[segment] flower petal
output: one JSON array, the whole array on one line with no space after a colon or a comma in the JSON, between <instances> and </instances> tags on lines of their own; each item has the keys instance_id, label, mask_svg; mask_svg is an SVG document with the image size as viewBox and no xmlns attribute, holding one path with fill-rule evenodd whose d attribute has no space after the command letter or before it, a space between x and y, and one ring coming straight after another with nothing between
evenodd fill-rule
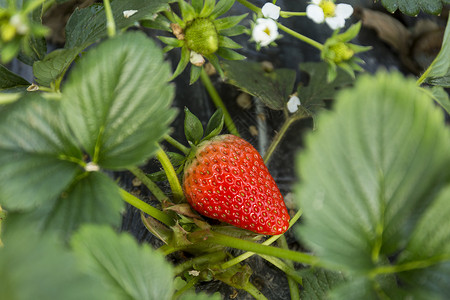
<instances>
[{"instance_id":1,"label":"flower petal","mask_svg":"<svg viewBox=\"0 0 450 300\"><path fill-rule=\"evenodd\" d=\"M138 10L127 10L123 11L123 14L124 18L128 18L132 16L138 12Z\"/></svg>"},{"instance_id":2,"label":"flower petal","mask_svg":"<svg viewBox=\"0 0 450 300\"><path fill-rule=\"evenodd\" d=\"M345 19L341 17L336 16L334 17L326 18L325 20L327 24L328 24L331 29L335 30L339 28L343 28L345 25Z\"/></svg>"},{"instance_id":3,"label":"flower petal","mask_svg":"<svg viewBox=\"0 0 450 300\"><path fill-rule=\"evenodd\" d=\"M319 6L322 1L323 0L311 0L311 3L316 5Z\"/></svg>"},{"instance_id":4,"label":"flower petal","mask_svg":"<svg viewBox=\"0 0 450 300\"><path fill-rule=\"evenodd\" d=\"M350 17L353 13L353 11L354 11L352 6L348 4L337 4L335 10L335 15L344 19L346 19Z\"/></svg>"},{"instance_id":5,"label":"flower petal","mask_svg":"<svg viewBox=\"0 0 450 300\"><path fill-rule=\"evenodd\" d=\"M253 29L252 33L252 37L255 42L260 44L262 46L266 46L270 44L272 42L278 37L278 28L274 20L270 19L268 19L260 18L256 20L256 24Z\"/></svg>"},{"instance_id":6,"label":"flower petal","mask_svg":"<svg viewBox=\"0 0 450 300\"><path fill-rule=\"evenodd\" d=\"M274 3L267 2L262 8L262 13L264 17L269 18L276 20L279 18L280 14L280 10L281 10L279 6L272 4Z\"/></svg>"},{"instance_id":7,"label":"flower petal","mask_svg":"<svg viewBox=\"0 0 450 300\"><path fill-rule=\"evenodd\" d=\"M307 17L314 21L314 22L319 24L323 22L325 18L323 10L318 6L314 4L311 4L306 7L306 13Z\"/></svg>"},{"instance_id":8,"label":"flower petal","mask_svg":"<svg viewBox=\"0 0 450 300\"><path fill-rule=\"evenodd\" d=\"M287 107L289 112L291 113L295 113L298 109L298 105L299 107L301 104L300 99L296 96L292 96L287 103Z\"/></svg>"}]
</instances>

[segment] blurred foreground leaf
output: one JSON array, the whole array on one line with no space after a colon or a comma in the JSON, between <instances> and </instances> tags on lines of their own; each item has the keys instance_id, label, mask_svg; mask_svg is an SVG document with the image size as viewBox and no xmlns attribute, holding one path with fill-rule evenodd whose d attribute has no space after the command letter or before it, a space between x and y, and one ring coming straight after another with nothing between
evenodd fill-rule
<instances>
[{"instance_id":1,"label":"blurred foreground leaf","mask_svg":"<svg viewBox=\"0 0 450 300\"><path fill-rule=\"evenodd\" d=\"M0 248L0 299L19 300L54 299L74 300L85 299L111 299L108 291L101 285L99 281L81 272L77 265L75 257L52 234L42 235L36 234L35 229L24 227L7 227L12 224L6 223L5 234L2 238L5 246Z\"/></svg>"},{"instance_id":2,"label":"blurred foreground leaf","mask_svg":"<svg viewBox=\"0 0 450 300\"><path fill-rule=\"evenodd\" d=\"M401 251L416 238L413 233L423 226L421 219L428 214L432 214L435 205L441 205L439 210L443 212L450 209L448 201L438 204L441 198L437 197L450 179L450 132L445 126L442 111L436 107L425 93L420 92L414 81L405 79L398 73L379 72L376 76L363 76L357 81L354 89L345 90L339 94L334 112L324 112L319 119L318 130L307 138L307 150L302 153L298 162L298 168L302 182L297 189L298 204L304 211L304 224L299 231L302 238L329 268L342 270L358 278L363 274L380 274L372 278L383 290L382 277L384 268L392 267L392 272L396 272L396 264L390 266L388 258ZM443 229L437 243L428 243L429 248L424 253L439 255L441 260L430 261L430 267L441 262L446 266L450 258L450 247L443 247L442 243L449 243L447 221L428 225L431 233L441 223Z\"/></svg>"},{"instance_id":3,"label":"blurred foreground leaf","mask_svg":"<svg viewBox=\"0 0 450 300\"><path fill-rule=\"evenodd\" d=\"M101 279L104 285L110 289L118 299L151 300L162 300L171 299L173 291L173 271L171 266L160 253L156 252L147 245L138 245L131 235L124 233L119 235L110 228L103 226L84 226L78 233L73 236L72 243L73 248L81 263L81 267L90 272L97 278Z\"/></svg>"}]
</instances>

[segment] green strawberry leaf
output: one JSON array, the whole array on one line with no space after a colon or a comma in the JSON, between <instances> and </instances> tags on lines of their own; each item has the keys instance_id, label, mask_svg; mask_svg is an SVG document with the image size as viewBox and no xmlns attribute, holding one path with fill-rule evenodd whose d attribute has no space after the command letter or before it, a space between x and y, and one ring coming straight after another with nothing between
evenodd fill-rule
<instances>
[{"instance_id":1,"label":"green strawberry leaf","mask_svg":"<svg viewBox=\"0 0 450 300\"><path fill-rule=\"evenodd\" d=\"M349 74L342 70L338 69L337 71L339 74L333 81L329 82L327 81L328 71L328 67L327 63L323 62L318 63L314 62L309 62L300 64L300 69L308 74L309 78L308 86L299 86L297 92L299 98L303 107L305 108L307 112L315 118L318 112L322 110L326 105L324 100L333 100L338 89L351 84L354 80Z\"/></svg>"},{"instance_id":2,"label":"green strawberry leaf","mask_svg":"<svg viewBox=\"0 0 450 300\"><path fill-rule=\"evenodd\" d=\"M205 134L205 138L202 140L207 140L213 137L218 135L222 131L224 124L224 115L222 109L219 108L211 117L207 124Z\"/></svg>"},{"instance_id":3,"label":"green strawberry leaf","mask_svg":"<svg viewBox=\"0 0 450 300\"><path fill-rule=\"evenodd\" d=\"M109 178L106 175L99 172L88 172L76 179L66 191L65 191L50 205L43 206L34 213L27 217L37 220L42 230L53 229L57 229L63 236L67 237L82 224L90 223L97 224L106 224L118 227L122 219L121 214L124 209L124 202L119 193L117 185Z\"/></svg>"},{"instance_id":4,"label":"green strawberry leaf","mask_svg":"<svg viewBox=\"0 0 450 300\"><path fill-rule=\"evenodd\" d=\"M327 266L349 271L368 271L386 263L387 257L396 254L408 244L410 235L417 224L418 218L430 205L450 177L450 131L445 127L442 110L436 107L428 96L420 91L413 80L404 78L398 73L379 72L376 76L361 76L354 89L342 91L338 96L334 112L321 113L318 129L307 138L307 150L303 152L298 161L298 168L302 182L296 189L298 204L304 211L304 225L300 227L300 236Z\"/></svg>"},{"instance_id":5,"label":"green strawberry leaf","mask_svg":"<svg viewBox=\"0 0 450 300\"><path fill-rule=\"evenodd\" d=\"M222 64L228 83L238 87L247 93L259 98L265 105L271 109L278 110L283 110L285 107L291 93L292 93L295 81L295 71L288 69L280 69L269 72L265 71L263 66L259 63L243 61L224 61Z\"/></svg>"},{"instance_id":6,"label":"green strawberry leaf","mask_svg":"<svg viewBox=\"0 0 450 300\"><path fill-rule=\"evenodd\" d=\"M203 136L203 127L201 122L193 113L192 114L186 106L184 110L185 111L185 115L184 128L185 134L187 141L195 145L199 143Z\"/></svg>"},{"instance_id":7,"label":"green strawberry leaf","mask_svg":"<svg viewBox=\"0 0 450 300\"><path fill-rule=\"evenodd\" d=\"M0 249L0 299L19 299L23 300L44 299L63 299L67 300L90 299L111 299L111 295L107 290L98 280L87 275L79 270L75 256L53 235L49 233L42 235L37 234L27 223L20 223L21 227L14 226L7 221L5 225L5 233L2 237L4 244Z\"/></svg>"},{"instance_id":8,"label":"green strawberry leaf","mask_svg":"<svg viewBox=\"0 0 450 300\"><path fill-rule=\"evenodd\" d=\"M63 98L62 102L66 117L78 141L90 156L93 162L105 168L114 169L121 169L141 164L155 153L157 149L156 144L168 131L168 125L174 117L174 111L169 108L173 95L173 87L167 83L170 76L170 72L168 64L164 62L162 52L154 43L143 34L138 32L131 32L103 42L95 49L88 52L70 74L63 91Z\"/></svg>"},{"instance_id":9,"label":"green strawberry leaf","mask_svg":"<svg viewBox=\"0 0 450 300\"><path fill-rule=\"evenodd\" d=\"M310 268L312 269L302 270L299 275L302 277L302 283L303 289L301 292L301 299L308 300L316 300L327 299L328 294L330 290L336 286L346 281L342 273L334 272L323 269Z\"/></svg>"},{"instance_id":10,"label":"green strawberry leaf","mask_svg":"<svg viewBox=\"0 0 450 300\"><path fill-rule=\"evenodd\" d=\"M27 40L26 46L19 52L18 59L26 64L31 65L36 61L40 60L44 58L47 52L47 44L44 36L40 35L33 34L33 31L30 36ZM43 10L42 5L31 13L29 17L31 21L37 24L42 24L42 18Z\"/></svg>"},{"instance_id":11,"label":"green strawberry leaf","mask_svg":"<svg viewBox=\"0 0 450 300\"><path fill-rule=\"evenodd\" d=\"M77 9L70 18L66 26L66 41L65 48L85 47L107 36L105 11L103 5L96 4L83 9ZM133 25L138 21L142 19L151 19L153 15L165 9L169 9L168 4L174 0L131 0L125 1L115 0L111 2L111 7L117 30L125 29ZM137 10L137 13L128 18L123 17L123 10Z\"/></svg>"},{"instance_id":12,"label":"green strawberry leaf","mask_svg":"<svg viewBox=\"0 0 450 300\"><path fill-rule=\"evenodd\" d=\"M433 99L450 115L450 99L448 93L442 87L438 86L435 86L431 88L431 90Z\"/></svg>"},{"instance_id":13,"label":"green strawberry leaf","mask_svg":"<svg viewBox=\"0 0 450 300\"><path fill-rule=\"evenodd\" d=\"M382 5L390 12L393 13L399 8L401 12L411 16L416 16L421 10L427 13L432 14L439 14L442 10L444 4L450 4L450 0L429 0L425 1L407 0L381 0Z\"/></svg>"},{"instance_id":14,"label":"green strawberry leaf","mask_svg":"<svg viewBox=\"0 0 450 300\"><path fill-rule=\"evenodd\" d=\"M450 16L447 23L447 24L441 49L437 56L426 71L426 75L425 82L430 84L435 85L446 87L450 87L450 59L449 61L450 53Z\"/></svg>"},{"instance_id":15,"label":"green strawberry leaf","mask_svg":"<svg viewBox=\"0 0 450 300\"><path fill-rule=\"evenodd\" d=\"M409 243L399 259L398 264L416 264L429 265L428 268L399 273L399 276L407 282L413 288L418 286L422 288L427 287L428 289L437 293L443 298L450 294L450 287L447 282L450 282L450 218L448 217L450 213L450 207L449 203L450 195L450 185L448 185L438 196L423 215L416 226Z\"/></svg>"},{"instance_id":16,"label":"green strawberry leaf","mask_svg":"<svg viewBox=\"0 0 450 300\"><path fill-rule=\"evenodd\" d=\"M24 87L24 86L28 87L30 84L28 81L12 72L2 65L0 65L0 91L2 90L14 88L19 87Z\"/></svg>"},{"instance_id":17,"label":"green strawberry leaf","mask_svg":"<svg viewBox=\"0 0 450 300\"><path fill-rule=\"evenodd\" d=\"M78 257L81 265L85 270L90 272L102 281L102 286L108 287L118 299L153 300L160 300L171 299L173 291L173 271L170 265L161 254L155 251L147 245L139 245L131 235L124 233L119 235L113 231L110 227L86 225L82 227L79 232L73 236L71 243L75 253Z\"/></svg>"},{"instance_id":18,"label":"green strawberry leaf","mask_svg":"<svg viewBox=\"0 0 450 300\"><path fill-rule=\"evenodd\" d=\"M42 60L34 62L33 67L33 73L36 79L36 82L44 86L50 87L53 82L57 81L61 81L67 69L80 53L82 49L77 47L72 49L59 49L51 52Z\"/></svg>"},{"instance_id":19,"label":"green strawberry leaf","mask_svg":"<svg viewBox=\"0 0 450 300\"><path fill-rule=\"evenodd\" d=\"M28 209L55 199L70 183L80 169L79 165L73 161L82 161L82 153L72 139L70 132L65 122L61 122L64 118L60 108L60 102L47 100L33 93L5 107L0 110L0 166L0 183L0 204L7 209Z\"/></svg>"}]
</instances>

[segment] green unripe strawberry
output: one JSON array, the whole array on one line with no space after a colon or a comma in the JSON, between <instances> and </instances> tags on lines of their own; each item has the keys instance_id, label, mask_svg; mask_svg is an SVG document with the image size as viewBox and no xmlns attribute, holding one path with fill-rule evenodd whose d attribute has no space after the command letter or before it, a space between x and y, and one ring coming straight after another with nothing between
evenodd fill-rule
<instances>
[{"instance_id":1,"label":"green unripe strawberry","mask_svg":"<svg viewBox=\"0 0 450 300\"><path fill-rule=\"evenodd\" d=\"M216 28L212 21L206 18L199 18L194 20L188 24L184 32L186 44L189 49L195 52L206 56L216 52L219 47L219 36L217 32Z\"/></svg>"}]
</instances>

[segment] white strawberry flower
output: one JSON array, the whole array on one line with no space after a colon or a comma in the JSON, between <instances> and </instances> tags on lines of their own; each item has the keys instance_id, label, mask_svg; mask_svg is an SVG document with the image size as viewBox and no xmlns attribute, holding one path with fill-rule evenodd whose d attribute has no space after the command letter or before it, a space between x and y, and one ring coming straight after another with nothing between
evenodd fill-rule
<instances>
[{"instance_id":1,"label":"white strawberry flower","mask_svg":"<svg viewBox=\"0 0 450 300\"><path fill-rule=\"evenodd\" d=\"M255 42L260 44L263 47L268 45L272 42L275 41L278 36L278 29L277 25L274 20L270 19L262 18L260 18L256 20L256 24L253 29L252 33L252 37Z\"/></svg>"},{"instance_id":2,"label":"white strawberry flower","mask_svg":"<svg viewBox=\"0 0 450 300\"><path fill-rule=\"evenodd\" d=\"M262 13L265 18L270 18L276 20L279 18L280 14L280 7L272 3L268 2L262 7Z\"/></svg>"},{"instance_id":3,"label":"white strawberry flower","mask_svg":"<svg viewBox=\"0 0 450 300\"><path fill-rule=\"evenodd\" d=\"M294 113L298 110L298 106L302 105L301 104L300 100L297 96L293 95L293 97L292 95L287 103L287 106L288 110L290 113Z\"/></svg>"},{"instance_id":4,"label":"white strawberry flower","mask_svg":"<svg viewBox=\"0 0 450 300\"><path fill-rule=\"evenodd\" d=\"M311 0L311 4L308 5L306 9L306 14L308 18L319 24L325 21L331 29L335 30L336 29L345 27L345 19L348 19L353 13L353 7L348 4L336 4L331 0Z\"/></svg>"}]
</instances>

